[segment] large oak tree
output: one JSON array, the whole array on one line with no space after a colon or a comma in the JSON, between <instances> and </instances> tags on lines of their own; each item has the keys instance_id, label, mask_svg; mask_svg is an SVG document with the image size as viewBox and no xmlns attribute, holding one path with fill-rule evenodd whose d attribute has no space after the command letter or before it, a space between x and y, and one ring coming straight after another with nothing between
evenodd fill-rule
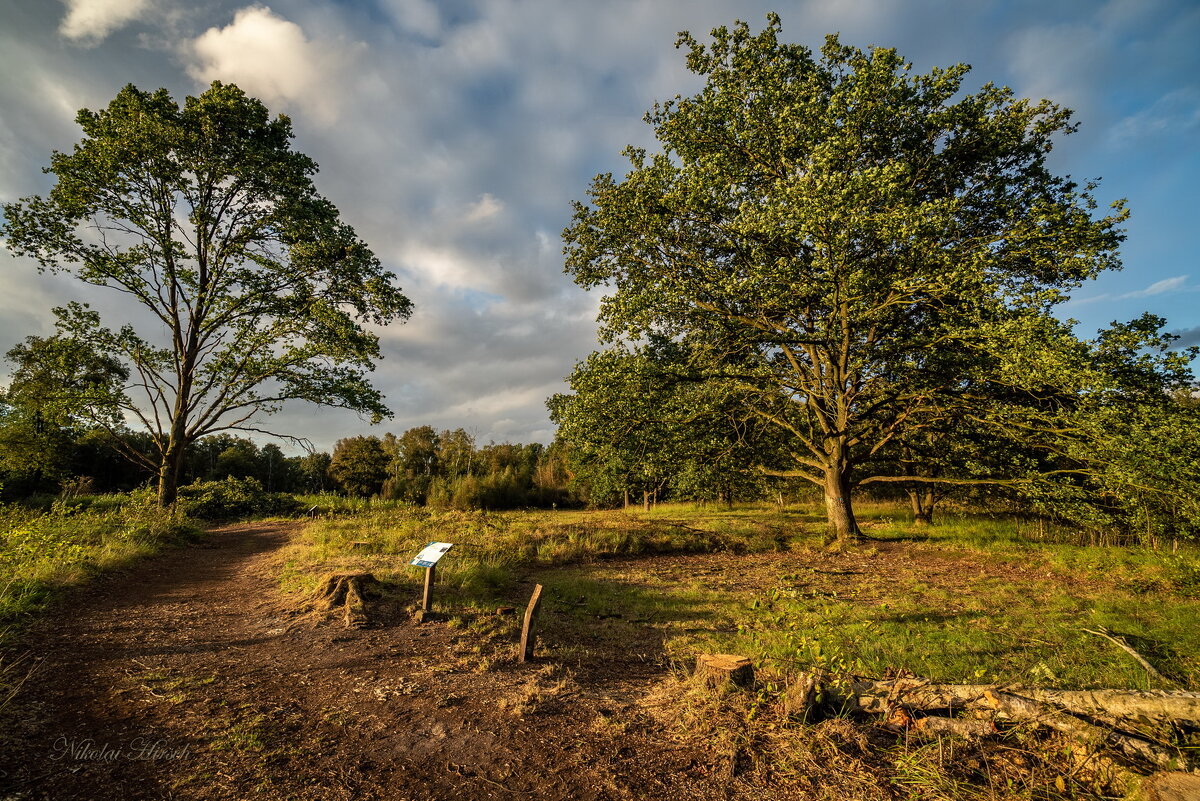
<instances>
[{"instance_id":1,"label":"large oak tree","mask_svg":"<svg viewBox=\"0 0 1200 801\"><path fill-rule=\"evenodd\" d=\"M103 111L80 111L77 120L85 135L70 153L53 152L48 170L57 180L48 195L5 205L2 232L13 252L34 257L44 268L68 271L87 284L119 290L149 312L150 325L102 329L93 315L77 305L60 311L62 328L121 358L133 377L122 405L125 413L141 422L155 438L160 503L174 502L188 444L210 433L231 429L262 431L258 418L292 399L361 411L377 419L389 413L366 375L379 355L378 338L363 326L407 318L411 305L370 250L313 185L317 164L291 147L292 125L286 116L271 117L264 105L234 86L217 83L179 106L164 89L148 93L127 85Z\"/></svg>"},{"instance_id":2,"label":"large oak tree","mask_svg":"<svg viewBox=\"0 0 1200 801\"><path fill-rule=\"evenodd\" d=\"M978 379L1007 331L1032 331L1068 290L1105 269L1116 267L1123 208L1097 216L1091 190L1053 172L1045 161L1057 136L1071 132L1070 112L1047 101L1030 102L992 84L964 93L965 64L918 74L891 48L855 49L830 36L819 53L779 41L780 21L773 15L766 30L754 35L745 23L714 30L708 45L681 33L689 69L706 80L699 93L657 104L647 116L661 149L626 149L632 168L623 179L598 175L565 232L566 269L583 287L610 289L601 306L602 337L638 339L649 333L708 342L715 371L741 387L748 412L771 422L787 434L795 474L823 488L830 526L841 539L858 535L850 497L854 485L876 478L861 469L903 431L943 416L987 383Z\"/></svg>"}]
</instances>

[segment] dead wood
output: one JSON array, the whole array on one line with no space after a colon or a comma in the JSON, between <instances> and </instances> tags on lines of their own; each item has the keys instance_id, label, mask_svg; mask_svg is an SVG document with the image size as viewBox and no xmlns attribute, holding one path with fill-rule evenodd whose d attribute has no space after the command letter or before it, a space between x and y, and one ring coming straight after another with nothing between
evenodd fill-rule
<instances>
[{"instance_id":1,"label":"dead wood","mask_svg":"<svg viewBox=\"0 0 1200 801\"><path fill-rule=\"evenodd\" d=\"M852 707L868 713L887 713L898 704L921 711L945 710L950 714L966 709L987 706L983 703L984 695L988 690L998 689L996 685L936 685L917 678L905 678L887 681L861 680L851 685Z\"/></svg>"},{"instance_id":2,"label":"dead wood","mask_svg":"<svg viewBox=\"0 0 1200 801\"><path fill-rule=\"evenodd\" d=\"M989 720L930 716L916 719L912 727L915 731L932 738L952 735L970 739L978 739L996 734L997 730L993 721Z\"/></svg>"},{"instance_id":3,"label":"dead wood","mask_svg":"<svg viewBox=\"0 0 1200 801\"><path fill-rule=\"evenodd\" d=\"M1179 750L1140 736L1093 724L1055 706L1012 693L1000 691L987 691L986 697L989 704L1008 719L1023 722L1033 722L1047 726L1083 742L1093 749L1109 749L1130 757L1142 760L1162 769L1173 768L1184 762Z\"/></svg>"},{"instance_id":4,"label":"dead wood","mask_svg":"<svg viewBox=\"0 0 1200 801\"><path fill-rule=\"evenodd\" d=\"M933 684L921 679L906 678L887 681L861 680L854 683L851 688L853 707L869 713L886 713L892 705L899 704L921 711L945 710L952 714L960 710L992 708L984 696L989 692L1009 690L1029 699L1061 707L1073 713L1143 721L1173 720L1194 725L1200 724L1200 693L1179 691L1093 690L1053 690L1004 685L965 685Z\"/></svg>"},{"instance_id":5,"label":"dead wood","mask_svg":"<svg viewBox=\"0 0 1200 801\"><path fill-rule=\"evenodd\" d=\"M1163 772L1151 775L1145 779L1133 797L1138 801L1187 801L1200 798L1200 776L1193 774L1178 772Z\"/></svg>"},{"instance_id":6,"label":"dead wood","mask_svg":"<svg viewBox=\"0 0 1200 801\"><path fill-rule=\"evenodd\" d=\"M751 661L744 656L728 654L714 654L697 656L696 673L700 680L712 687L719 688L728 686L749 687L754 681L754 670Z\"/></svg>"},{"instance_id":7,"label":"dead wood","mask_svg":"<svg viewBox=\"0 0 1200 801\"><path fill-rule=\"evenodd\" d=\"M367 624L366 595L379 583L371 573L341 573L328 576L318 597L323 604L326 611L332 611L339 607L343 607L345 624L349 627L358 628Z\"/></svg>"},{"instance_id":8,"label":"dead wood","mask_svg":"<svg viewBox=\"0 0 1200 801\"><path fill-rule=\"evenodd\" d=\"M823 690L822 679L819 675L807 672L802 674L789 684L784 693L783 700L784 712L790 717L805 721L809 720L818 698Z\"/></svg>"},{"instance_id":9,"label":"dead wood","mask_svg":"<svg viewBox=\"0 0 1200 801\"><path fill-rule=\"evenodd\" d=\"M1162 691L1110 690L1019 690L1026 696L1074 711L1117 718L1125 718L1143 721L1173 720L1194 725L1200 724L1200 693L1176 691L1172 692Z\"/></svg>"}]
</instances>

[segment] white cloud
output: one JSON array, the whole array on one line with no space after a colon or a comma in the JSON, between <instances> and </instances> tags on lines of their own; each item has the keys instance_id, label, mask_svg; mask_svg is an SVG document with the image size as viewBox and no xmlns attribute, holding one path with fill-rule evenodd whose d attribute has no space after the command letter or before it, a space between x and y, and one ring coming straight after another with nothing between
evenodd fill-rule
<instances>
[{"instance_id":1,"label":"white cloud","mask_svg":"<svg viewBox=\"0 0 1200 801\"><path fill-rule=\"evenodd\" d=\"M59 32L64 37L87 44L96 44L113 32L142 15L150 5L149 0L66 0L67 14L60 23Z\"/></svg>"},{"instance_id":2,"label":"white cloud","mask_svg":"<svg viewBox=\"0 0 1200 801\"><path fill-rule=\"evenodd\" d=\"M436 5L428 0L388 0L386 6L399 25L407 30L430 39L436 39L441 32L441 16Z\"/></svg>"},{"instance_id":3,"label":"white cloud","mask_svg":"<svg viewBox=\"0 0 1200 801\"><path fill-rule=\"evenodd\" d=\"M485 221L501 213L505 209L504 204L489 193L483 193L477 201L468 207L465 217L466 221L472 223Z\"/></svg>"},{"instance_id":4,"label":"white cloud","mask_svg":"<svg viewBox=\"0 0 1200 801\"><path fill-rule=\"evenodd\" d=\"M1174 292L1194 292L1200 288L1187 285L1189 275L1182 275L1159 280L1141 289L1118 294L1106 293L1085 298L1070 300L1068 305L1082 305L1104 301L1116 301L1143 298L1162 295Z\"/></svg>"},{"instance_id":5,"label":"white cloud","mask_svg":"<svg viewBox=\"0 0 1200 801\"><path fill-rule=\"evenodd\" d=\"M232 23L223 28L212 27L188 44L187 53L192 60L187 73L202 84L217 80L236 84L248 93L265 101L299 105L328 124L336 118L347 70L355 55L366 46L323 40L309 40L300 26L275 14L266 6L253 6L238 10Z\"/></svg>"},{"instance_id":6,"label":"white cloud","mask_svg":"<svg viewBox=\"0 0 1200 801\"><path fill-rule=\"evenodd\" d=\"M1188 278L1187 274L1160 280L1153 283L1144 289L1135 291L1122 296L1120 298L1128 298L1147 297L1184 289Z\"/></svg>"},{"instance_id":7,"label":"white cloud","mask_svg":"<svg viewBox=\"0 0 1200 801\"><path fill-rule=\"evenodd\" d=\"M1109 138L1116 144L1137 144L1139 140L1156 134L1174 132L1181 133L1200 126L1200 91L1192 87L1168 92L1146 108L1121 120L1113 128Z\"/></svg>"}]
</instances>

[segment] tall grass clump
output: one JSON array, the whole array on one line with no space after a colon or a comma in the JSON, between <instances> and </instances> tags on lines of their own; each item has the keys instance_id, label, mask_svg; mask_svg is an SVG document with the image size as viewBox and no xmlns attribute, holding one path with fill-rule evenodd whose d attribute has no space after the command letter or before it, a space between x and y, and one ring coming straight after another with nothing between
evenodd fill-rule
<instances>
[{"instance_id":1,"label":"tall grass clump","mask_svg":"<svg viewBox=\"0 0 1200 801\"><path fill-rule=\"evenodd\" d=\"M783 525L766 525L750 518L743 522L716 517L709 519L693 510L676 509L674 516L660 511L650 515L620 511L545 511L503 512L443 510L390 503L369 505L360 501L356 511L331 503L322 507L322 497L301 499L328 512L311 523L292 547L284 574L284 586L294 590L314 587L322 573L350 569L369 569L383 579L417 575L406 563L422 547L430 541L455 542L455 547L438 567L439 581L473 595L506 588L521 570L617 557L667 553L744 552L787 549L790 536Z\"/></svg>"},{"instance_id":2,"label":"tall grass clump","mask_svg":"<svg viewBox=\"0 0 1200 801\"><path fill-rule=\"evenodd\" d=\"M142 501L129 500L121 505L103 504L90 508L79 504L55 503L47 510L36 510L12 505L0 506L0 622L13 622L44 607L56 592L102 571L158 551L166 544L184 539L195 532L194 526L183 516L159 508L149 499Z\"/></svg>"}]
</instances>

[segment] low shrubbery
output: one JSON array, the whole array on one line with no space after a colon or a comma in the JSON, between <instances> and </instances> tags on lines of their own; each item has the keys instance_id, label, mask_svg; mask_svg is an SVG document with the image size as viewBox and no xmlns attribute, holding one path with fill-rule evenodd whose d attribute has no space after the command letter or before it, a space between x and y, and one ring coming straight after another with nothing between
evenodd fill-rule
<instances>
[{"instance_id":1,"label":"low shrubbery","mask_svg":"<svg viewBox=\"0 0 1200 801\"><path fill-rule=\"evenodd\" d=\"M210 521L221 521L240 518L290 515L299 511L301 504L292 494L267 492L256 478L231 478L215 481L204 481L180 488L178 504L179 510L188 517Z\"/></svg>"}]
</instances>

